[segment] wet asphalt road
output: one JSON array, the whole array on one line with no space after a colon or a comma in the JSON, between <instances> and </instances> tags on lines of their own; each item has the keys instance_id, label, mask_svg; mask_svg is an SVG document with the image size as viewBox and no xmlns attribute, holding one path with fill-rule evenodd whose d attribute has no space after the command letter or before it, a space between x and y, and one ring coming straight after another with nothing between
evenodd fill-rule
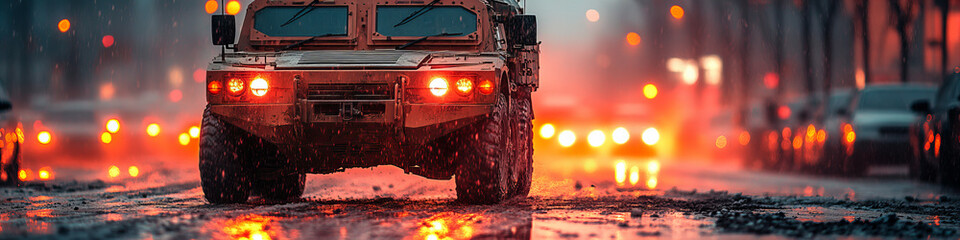
<instances>
[{"instance_id":1,"label":"wet asphalt road","mask_svg":"<svg viewBox=\"0 0 960 240\"><path fill-rule=\"evenodd\" d=\"M949 190L896 177L873 178L856 180L758 172L740 169L735 163L684 161L673 159L644 159L551 157L537 155L535 161L534 181L530 197L496 205L466 205L455 202L454 181L437 181L406 174L394 167L355 169L328 175L308 175L308 184L303 201L292 203L271 203L255 197L248 204L210 205L203 198L196 169L189 164L144 164L142 174L135 178L107 179L102 171L80 170L60 170L55 181L31 182L20 188L0 188L0 239L34 239L57 238L92 239L352 239L380 238L399 239L528 238L630 239L647 237L740 239L745 238L848 237L957 238L960 198Z\"/></svg>"}]
</instances>

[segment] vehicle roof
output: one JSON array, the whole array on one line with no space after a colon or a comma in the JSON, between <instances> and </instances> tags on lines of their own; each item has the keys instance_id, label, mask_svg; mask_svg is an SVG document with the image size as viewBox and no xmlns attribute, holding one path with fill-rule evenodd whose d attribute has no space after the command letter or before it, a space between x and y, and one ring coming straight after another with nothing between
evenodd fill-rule
<instances>
[{"instance_id":1,"label":"vehicle roof","mask_svg":"<svg viewBox=\"0 0 960 240\"><path fill-rule=\"evenodd\" d=\"M936 86L930 84L912 83L906 83L902 84L887 84L869 85L860 90L862 92L878 91L891 90L931 90L936 89Z\"/></svg>"}]
</instances>

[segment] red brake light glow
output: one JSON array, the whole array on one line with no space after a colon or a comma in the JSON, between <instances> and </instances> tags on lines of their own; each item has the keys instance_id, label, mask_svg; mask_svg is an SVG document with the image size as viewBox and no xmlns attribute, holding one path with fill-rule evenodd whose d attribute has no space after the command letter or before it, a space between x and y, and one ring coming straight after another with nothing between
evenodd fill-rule
<instances>
[{"instance_id":1,"label":"red brake light glow","mask_svg":"<svg viewBox=\"0 0 960 240\"><path fill-rule=\"evenodd\" d=\"M250 85L251 91L254 95L259 96L264 96L267 92L269 88L269 84L268 81L263 78L258 76L253 80L251 81Z\"/></svg>"},{"instance_id":2,"label":"red brake light glow","mask_svg":"<svg viewBox=\"0 0 960 240\"><path fill-rule=\"evenodd\" d=\"M488 95L493 93L494 91L494 86L492 82L488 80L484 80L479 83L478 88L478 89L481 94Z\"/></svg>"}]
</instances>

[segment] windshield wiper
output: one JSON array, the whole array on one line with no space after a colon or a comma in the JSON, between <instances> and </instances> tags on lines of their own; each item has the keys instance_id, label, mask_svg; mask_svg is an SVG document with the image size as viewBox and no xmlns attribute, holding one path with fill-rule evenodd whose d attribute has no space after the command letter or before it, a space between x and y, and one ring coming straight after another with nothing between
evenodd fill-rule
<instances>
[{"instance_id":1,"label":"windshield wiper","mask_svg":"<svg viewBox=\"0 0 960 240\"><path fill-rule=\"evenodd\" d=\"M327 33L329 34L324 34L311 37L307 39L299 41L295 43L286 46L280 49L280 51L288 50L294 48L299 47L306 43L311 42L320 38L326 37L337 36L347 36L347 34L341 33Z\"/></svg>"},{"instance_id":2,"label":"windshield wiper","mask_svg":"<svg viewBox=\"0 0 960 240\"><path fill-rule=\"evenodd\" d=\"M462 33L448 33L444 32L438 34L425 36L407 43L400 46L396 47L396 50L400 50L409 47L418 43L426 40L431 37L452 36L462 35Z\"/></svg>"},{"instance_id":3,"label":"windshield wiper","mask_svg":"<svg viewBox=\"0 0 960 240\"><path fill-rule=\"evenodd\" d=\"M398 27L402 25L406 24L417 18L421 16L427 12L433 9L435 4L436 4L441 0L433 0L433 1L424 6L416 11L413 12L398 23L393 26L394 27Z\"/></svg>"},{"instance_id":4,"label":"windshield wiper","mask_svg":"<svg viewBox=\"0 0 960 240\"><path fill-rule=\"evenodd\" d=\"M289 19L287 21L280 25L280 27L283 27L291 23L304 16L315 9L316 8L313 8L314 5L320 2L319 0L313 0L302 8L295 14Z\"/></svg>"}]
</instances>

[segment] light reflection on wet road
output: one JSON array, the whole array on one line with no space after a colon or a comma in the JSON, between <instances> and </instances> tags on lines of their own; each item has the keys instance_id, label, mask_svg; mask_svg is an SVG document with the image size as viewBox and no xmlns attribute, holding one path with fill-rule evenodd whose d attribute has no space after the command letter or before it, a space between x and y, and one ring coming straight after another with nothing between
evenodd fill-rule
<instances>
[{"instance_id":1,"label":"light reflection on wet road","mask_svg":"<svg viewBox=\"0 0 960 240\"><path fill-rule=\"evenodd\" d=\"M289 239L308 238L341 239L385 238L398 239L462 239L476 237L512 238L611 238L615 239L652 237L737 239L745 236L718 232L714 225L715 218L693 213L683 207L649 202L649 196L670 199L694 198L695 191L707 196L722 191L759 196L816 196L852 200L884 198L901 199L908 196L921 200L937 200L945 191L935 186L897 179L849 180L745 171L732 164L709 163L668 159L646 159L605 157L583 158L536 156L534 182L530 198L492 206L463 205L454 201L453 181L426 180L393 167L353 169L331 175L309 175L304 200L296 203L274 204L255 197L247 205L209 205L203 200L195 169L188 166L167 169L148 167L140 177L103 182L69 182L69 174L60 173L57 181L42 185L36 184L20 189L0 188L0 238L12 237L16 238L34 234L67 234L97 238L144 238ZM857 218L871 219L881 215L881 210L858 210L840 206L828 207L800 205L762 212L784 212L799 220L821 222ZM939 216L903 215L933 225L947 222L955 226L955 220L942 221Z\"/></svg>"}]
</instances>

